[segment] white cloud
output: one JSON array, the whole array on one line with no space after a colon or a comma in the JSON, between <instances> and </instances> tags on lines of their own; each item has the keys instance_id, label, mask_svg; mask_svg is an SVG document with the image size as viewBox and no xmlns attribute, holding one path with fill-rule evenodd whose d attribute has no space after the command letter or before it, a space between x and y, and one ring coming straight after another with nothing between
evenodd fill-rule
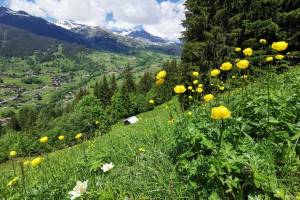
<instances>
[{"instance_id":1,"label":"white cloud","mask_svg":"<svg viewBox=\"0 0 300 200\"><path fill-rule=\"evenodd\" d=\"M47 18L51 18L59 21L68 20L72 20L76 22L91 25L97 25L108 28L130 29L142 25L145 29L147 31L155 35L170 39L175 40L179 37L182 30L181 22L184 17L184 5L183 7L184 0L180 0L177 2L172 2L169 0L159 3L155 0L74 0L35 0L34 2L26 0L10 0L9 7L14 10L23 10L33 15ZM107 21L106 18L110 12L113 15L114 21Z\"/></svg>"}]
</instances>

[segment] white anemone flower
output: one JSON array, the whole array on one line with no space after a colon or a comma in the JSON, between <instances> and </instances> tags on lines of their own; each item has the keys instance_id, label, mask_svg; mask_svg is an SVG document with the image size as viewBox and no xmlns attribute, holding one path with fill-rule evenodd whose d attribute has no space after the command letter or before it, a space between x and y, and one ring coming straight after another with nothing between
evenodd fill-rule
<instances>
[{"instance_id":1,"label":"white anemone flower","mask_svg":"<svg viewBox=\"0 0 300 200\"><path fill-rule=\"evenodd\" d=\"M72 189L74 190L68 193L71 195L71 200L73 200L79 197L84 193L86 192L88 183L88 180L87 180L83 182L79 181L76 182L76 186Z\"/></svg>"},{"instance_id":2,"label":"white anemone flower","mask_svg":"<svg viewBox=\"0 0 300 200\"><path fill-rule=\"evenodd\" d=\"M107 164L109 163L104 164L101 169L102 169L103 172L107 172L111 170L113 170L111 169L115 166L112 164L112 161L111 163Z\"/></svg>"}]
</instances>

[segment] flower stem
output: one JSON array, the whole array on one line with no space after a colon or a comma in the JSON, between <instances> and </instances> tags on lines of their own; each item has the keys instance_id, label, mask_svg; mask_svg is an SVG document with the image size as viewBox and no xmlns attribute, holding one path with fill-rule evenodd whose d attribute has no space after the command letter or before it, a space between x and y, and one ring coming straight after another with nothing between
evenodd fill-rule
<instances>
[{"instance_id":1,"label":"flower stem","mask_svg":"<svg viewBox=\"0 0 300 200\"><path fill-rule=\"evenodd\" d=\"M218 147L218 151L217 151L219 155L219 151L221 147L222 140L224 127L224 121L222 118L221 124L220 133Z\"/></svg>"}]
</instances>

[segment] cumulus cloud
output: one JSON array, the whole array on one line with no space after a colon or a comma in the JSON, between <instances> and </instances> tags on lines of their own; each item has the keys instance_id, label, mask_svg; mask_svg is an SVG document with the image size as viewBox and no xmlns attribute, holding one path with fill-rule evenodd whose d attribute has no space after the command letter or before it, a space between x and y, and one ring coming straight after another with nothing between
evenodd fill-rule
<instances>
[{"instance_id":1,"label":"cumulus cloud","mask_svg":"<svg viewBox=\"0 0 300 200\"><path fill-rule=\"evenodd\" d=\"M183 7L184 0L179 0L176 2L168 0L163 1L160 3L155 0L84 0L86 1L78 0L37 0L33 1L23 0L9 0L9 7L14 10L23 10L33 15L41 17L53 19L58 21L71 20L80 23L91 25L97 25L112 29L131 29L138 26L143 26L145 30L155 35L174 40L180 37L180 33L182 30L181 22L184 18L184 5ZM107 21L107 15L110 14L114 18Z\"/></svg>"}]
</instances>

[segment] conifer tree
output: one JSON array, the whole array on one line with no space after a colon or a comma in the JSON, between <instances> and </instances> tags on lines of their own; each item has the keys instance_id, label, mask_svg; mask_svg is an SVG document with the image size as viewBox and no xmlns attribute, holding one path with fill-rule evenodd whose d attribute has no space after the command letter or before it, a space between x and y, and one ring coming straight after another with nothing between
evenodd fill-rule
<instances>
[{"instance_id":1,"label":"conifer tree","mask_svg":"<svg viewBox=\"0 0 300 200\"><path fill-rule=\"evenodd\" d=\"M141 78L139 82L138 87L139 92L143 93L147 93L153 86L154 82L153 76L149 72L145 72L143 76Z\"/></svg>"},{"instance_id":2,"label":"conifer tree","mask_svg":"<svg viewBox=\"0 0 300 200\"><path fill-rule=\"evenodd\" d=\"M129 64L128 64L124 70L123 75L124 73L124 79L122 88L122 92L126 92L128 93L135 92L136 90L136 88L132 73L132 69Z\"/></svg>"}]
</instances>

